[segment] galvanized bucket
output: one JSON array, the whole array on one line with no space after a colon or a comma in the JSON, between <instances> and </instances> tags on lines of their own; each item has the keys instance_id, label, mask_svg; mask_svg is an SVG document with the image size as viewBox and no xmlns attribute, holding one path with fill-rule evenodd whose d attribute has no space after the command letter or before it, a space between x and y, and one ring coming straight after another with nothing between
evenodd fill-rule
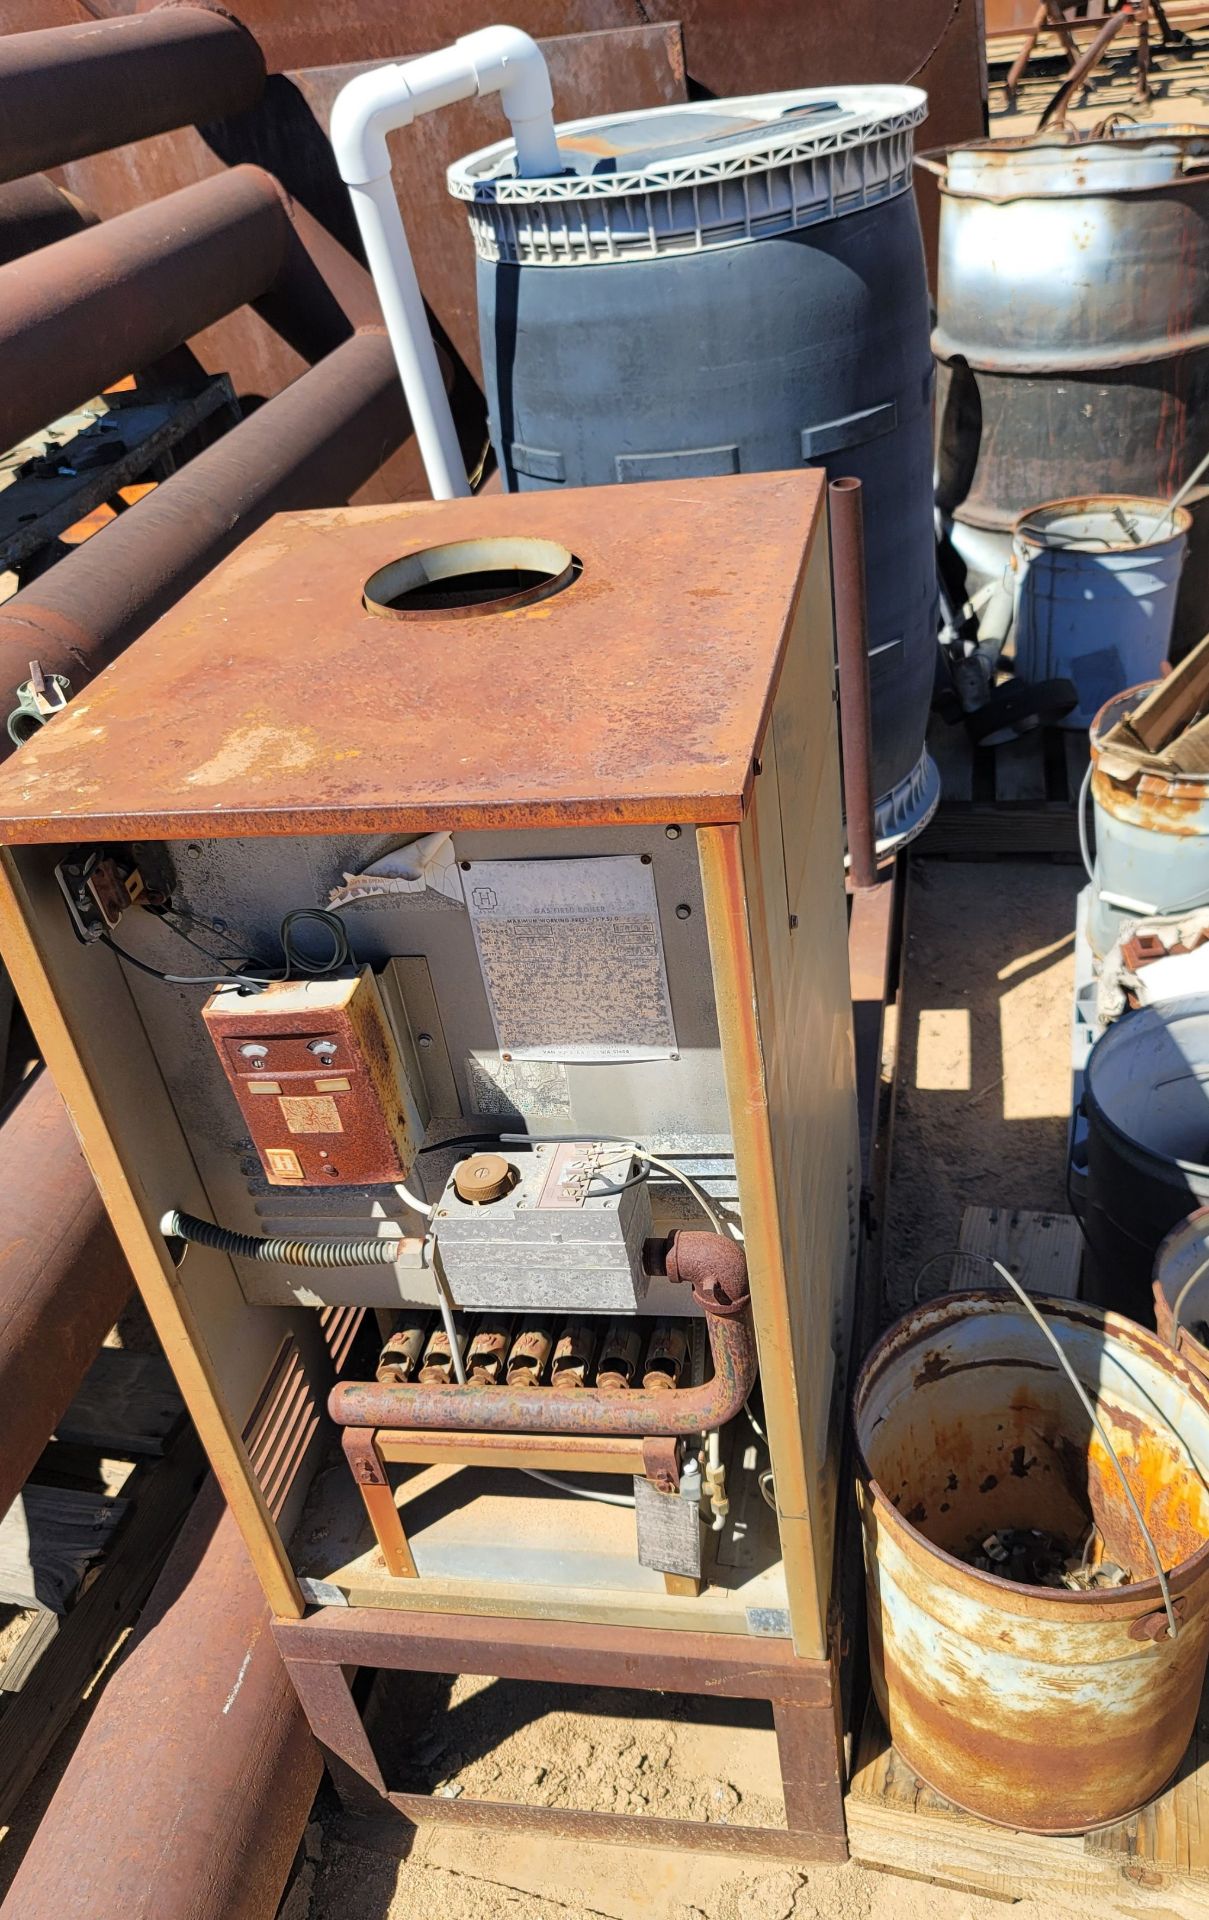
<instances>
[{"instance_id":1,"label":"galvanized bucket","mask_svg":"<svg viewBox=\"0 0 1209 1920\"><path fill-rule=\"evenodd\" d=\"M1028 681L1071 678L1079 694L1078 705L1058 723L1072 729L1088 728L1098 709L1121 689L1158 676L1168 653L1191 516L1183 507L1164 517L1164 501L1124 495L1106 495L1050 502L1027 510L1015 523L1013 549L1017 602L1015 636L1016 672Z\"/></svg>"},{"instance_id":2,"label":"galvanized bucket","mask_svg":"<svg viewBox=\"0 0 1209 1920\"><path fill-rule=\"evenodd\" d=\"M1209 1650L1209 1386L1154 1336L1113 1315L1061 1299L1036 1301L1092 1401L1143 1511L1166 1572L1178 1629L1173 1640L1149 1553L1111 1461L1041 1330L1009 1294L952 1294L913 1311L883 1337L862 1367L854 1398L874 1692L895 1745L922 1780L957 1806L997 1824L1039 1833L1078 1833L1123 1818L1160 1791L1179 1765L1195 1723ZM1094 1521L1102 1547L1092 1553L1130 1571L1131 1584L1103 1592L1020 1585L965 1563L997 1528L1039 1528L1083 1544Z\"/></svg>"},{"instance_id":3,"label":"galvanized bucket","mask_svg":"<svg viewBox=\"0 0 1209 1920\"><path fill-rule=\"evenodd\" d=\"M1209 1343L1200 1335L1209 1321L1209 1208L1199 1208L1173 1229L1160 1246L1155 1261L1153 1285L1156 1324L1160 1337L1203 1377L1209 1380Z\"/></svg>"},{"instance_id":4,"label":"galvanized bucket","mask_svg":"<svg viewBox=\"0 0 1209 1920\"><path fill-rule=\"evenodd\" d=\"M1091 780L1096 850L1088 933L1094 951L1101 959L1114 943L1123 919L1189 911L1209 904L1209 775L1193 773L1175 775L1147 774L1112 758L1103 737L1150 692L1150 685L1138 685L1121 692L1101 708L1090 728Z\"/></svg>"},{"instance_id":5,"label":"galvanized bucket","mask_svg":"<svg viewBox=\"0 0 1209 1920\"><path fill-rule=\"evenodd\" d=\"M1209 997L1196 996L1130 1012L1103 1033L1088 1057L1081 1105L1087 1119L1085 1162L1072 1164L1071 1196L1088 1241L1087 1285L1093 1297L1101 1304L1143 1319L1151 1313L1153 1265L1162 1239L1193 1210L1209 1202Z\"/></svg>"}]
</instances>

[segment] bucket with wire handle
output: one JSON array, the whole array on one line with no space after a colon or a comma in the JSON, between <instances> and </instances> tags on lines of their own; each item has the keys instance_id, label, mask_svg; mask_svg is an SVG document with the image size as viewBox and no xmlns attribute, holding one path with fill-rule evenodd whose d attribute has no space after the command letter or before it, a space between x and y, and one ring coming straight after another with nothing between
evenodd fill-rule
<instances>
[{"instance_id":1,"label":"bucket with wire handle","mask_svg":"<svg viewBox=\"0 0 1209 1920\"><path fill-rule=\"evenodd\" d=\"M1048 502L1029 509L1015 522L1012 563L1017 575L1016 673L1028 682L1070 678L1078 691L1078 704L1057 722L1067 728L1086 729L1103 703L1124 688L1158 675L1168 654L1191 517L1187 509L1133 496L1107 495Z\"/></svg>"},{"instance_id":2,"label":"bucket with wire handle","mask_svg":"<svg viewBox=\"0 0 1209 1920\"><path fill-rule=\"evenodd\" d=\"M1076 1302L986 1291L951 1294L917 1307L884 1335L865 1360L854 1394L873 1687L894 1745L922 1780L959 1808L999 1824L1037 1833L1076 1834L1123 1818L1161 1791L1180 1763L1194 1727L1209 1653L1209 1384L1157 1338L1122 1318Z\"/></svg>"}]
</instances>

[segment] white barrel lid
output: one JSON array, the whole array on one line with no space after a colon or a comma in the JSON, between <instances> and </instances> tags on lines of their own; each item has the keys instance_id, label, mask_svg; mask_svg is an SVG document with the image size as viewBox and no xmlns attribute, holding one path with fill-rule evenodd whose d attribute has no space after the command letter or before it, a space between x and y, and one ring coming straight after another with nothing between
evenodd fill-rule
<instances>
[{"instance_id":1,"label":"white barrel lid","mask_svg":"<svg viewBox=\"0 0 1209 1920\"><path fill-rule=\"evenodd\" d=\"M926 117L927 96L916 87L871 85L798 90L671 106L569 122L555 129L567 170L559 175L519 179L513 141L498 142L451 165L446 178L451 195L466 201L477 248L483 258L549 266L640 257L729 245L861 210L910 189L913 130Z\"/></svg>"},{"instance_id":2,"label":"white barrel lid","mask_svg":"<svg viewBox=\"0 0 1209 1920\"><path fill-rule=\"evenodd\" d=\"M1168 125L1123 125L1099 134L1060 129L1035 135L999 137L972 142L948 151L944 191L956 197L1008 200L1024 197L1075 197L1087 194L1120 192L1160 186L1186 178L1191 167L1204 178L1205 156L1209 151L1209 126L1179 123Z\"/></svg>"}]
</instances>

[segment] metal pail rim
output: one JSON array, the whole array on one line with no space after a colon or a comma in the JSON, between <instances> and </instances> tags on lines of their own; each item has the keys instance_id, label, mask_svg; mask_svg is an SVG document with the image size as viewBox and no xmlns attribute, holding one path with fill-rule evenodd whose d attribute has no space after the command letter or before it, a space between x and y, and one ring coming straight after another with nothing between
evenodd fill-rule
<instances>
[{"instance_id":1,"label":"metal pail rim","mask_svg":"<svg viewBox=\"0 0 1209 1920\"><path fill-rule=\"evenodd\" d=\"M960 1583L968 1582L979 1599L992 1592L1003 1611L1027 1617L1069 1619L1075 1609L1095 1613L1100 1619L1126 1621L1150 1613L1163 1604L1159 1581L1153 1574L1124 1588L1085 1592L1060 1590L1009 1581L973 1567L933 1542L895 1507L872 1472L860 1439L859 1414L882 1369L904 1347L925 1341L930 1331L973 1312L1011 1312L1030 1324L1021 1304L1006 1290L973 1289L946 1294L909 1310L880 1337L862 1362L851 1396L851 1420L860 1476L872 1499L880 1520L894 1533L905 1535ZM1075 1301L1035 1293L1032 1301L1043 1313L1072 1322L1110 1338L1173 1375L1209 1418L1209 1381L1163 1341L1124 1316ZM1187 1594L1209 1576L1209 1536L1191 1556L1164 1571L1173 1598Z\"/></svg>"},{"instance_id":2,"label":"metal pail rim","mask_svg":"<svg viewBox=\"0 0 1209 1920\"><path fill-rule=\"evenodd\" d=\"M1013 538L1032 552L1151 553L1185 538L1192 526L1192 515L1184 505L1172 508L1160 497L1119 493L1108 493L1046 500L1030 507L1018 516L1013 527ZM1045 516L1089 516L1100 513L1112 516L1115 510L1142 518L1144 524L1168 524L1170 530L1158 536L1134 542L1121 527L1119 538L1102 540L1093 535L1052 538L1030 524Z\"/></svg>"}]
</instances>

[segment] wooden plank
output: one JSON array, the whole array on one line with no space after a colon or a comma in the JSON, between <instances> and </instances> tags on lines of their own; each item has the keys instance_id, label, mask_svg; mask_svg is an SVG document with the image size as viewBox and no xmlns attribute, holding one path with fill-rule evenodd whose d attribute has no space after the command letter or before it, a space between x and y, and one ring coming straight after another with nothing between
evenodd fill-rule
<instances>
[{"instance_id":1,"label":"wooden plank","mask_svg":"<svg viewBox=\"0 0 1209 1920\"><path fill-rule=\"evenodd\" d=\"M54 1436L55 1442L66 1446L87 1447L106 1455L160 1457L184 1414L183 1403L166 1360L158 1354L105 1347L100 1351Z\"/></svg>"},{"instance_id":2,"label":"wooden plank","mask_svg":"<svg viewBox=\"0 0 1209 1920\"><path fill-rule=\"evenodd\" d=\"M1029 1292L1071 1299L1078 1298L1083 1251L1083 1235L1074 1215L1001 1207L966 1206L958 1239L962 1252L998 1259ZM984 1257L967 1263L955 1259L949 1281L949 1291L994 1284L993 1270L987 1267Z\"/></svg>"},{"instance_id":3,"label":"wooden plank","mask_svg":"<svg viewBox=\"0 0 1209 1920\"><path fill-rule=\"evenodd\" d=\"M1046 771L1042 735L1038 728L993 748L996 802L1019 803L1047 799Z\"/></svg>"},{"instance_id":4,"label":"wooden plank","mask_svg":"<svg viewBox=\"0 0 1209 1920\"><path fill-rule=\"evenodd\" d=\"M1129 715L1129 730L1150 753L1158 753L1193 719L1204 710L1209 700L1209 636L1206 636ZM1111 741L1112 733L1105 737Z\"/></svg>"},{"instance_id":5,"label":"wooden plank","mask_svg":"<svg viewBox=\"0 0 1209 1920\"><path fill-rule=\"evenodd\" d=\"M17 1693L21 1691L49 1644L59 1630L60 1623L59 1616L50 1608L40 1608L28 1622L19 1640L0 1669L0 1693Z\"/></svg>"},{"instance_id":6,"label":"wooden plank","mask_svg":"<svg viewBox=\"0 0 1209 1920\"><path fill-rule=\"evenodd\" d=\"M989 1824L957 1810L922 1783L892 1747L874 1703L869 1702L846 1803L850 1852L859 1864L936 1881L1004 1900L1030 1899L1059 1914L1084 1901L1107 1914L1155 1915L1157 1920L1202 1920L1206 1909L1205 1835L1209 1835L1209 1781L1199 1748L1174 1785L1146 1810L1098 1833L1081 1837L1036 1836Z\"/></svg>"},{"instance_id":7,"label":"wooden plank","mask_svg":"<svg viewBox=\"0 0 1209 1920\"><path fill-rule=\"evenodd\" d=\"M118 1635L130 1624L150 1592L205 1471L205 1458L192 1428L184 1428L162 1460L140 1464L131 1479L132 1513L92 1582L81 1595L20 1692L0 1696L0 1825L8 1820L15 1805L33 1779Z\"/></svg>"},{"instance_id":8,"label":"wooden plank","mask_svg":"<svg viewBox=\"0 0 1209 1920\"><path fill-rule=\"evenodd\" d=\"M950 856L1021 854L1041 855L1049 854L1078 856L1079 846L1075 812L1068 802L1042 802L1017 804L973 804L941 807L914 847L924 856Z\"/></svg>"},{"instance_id":9,"label":"wooden plank","mask_svg":"<svg viewBox=\"0 0 1209 1920\"><path fill-rule=\"evenodd\" d=\"M110 1537L126 1513L129 1502L100 1494L30 1482L0 1522L0 1603L24 1607L45 1606L61 1614L71 1603L87 1570L101 1556Z\"/></svg>"}]
</instances>

